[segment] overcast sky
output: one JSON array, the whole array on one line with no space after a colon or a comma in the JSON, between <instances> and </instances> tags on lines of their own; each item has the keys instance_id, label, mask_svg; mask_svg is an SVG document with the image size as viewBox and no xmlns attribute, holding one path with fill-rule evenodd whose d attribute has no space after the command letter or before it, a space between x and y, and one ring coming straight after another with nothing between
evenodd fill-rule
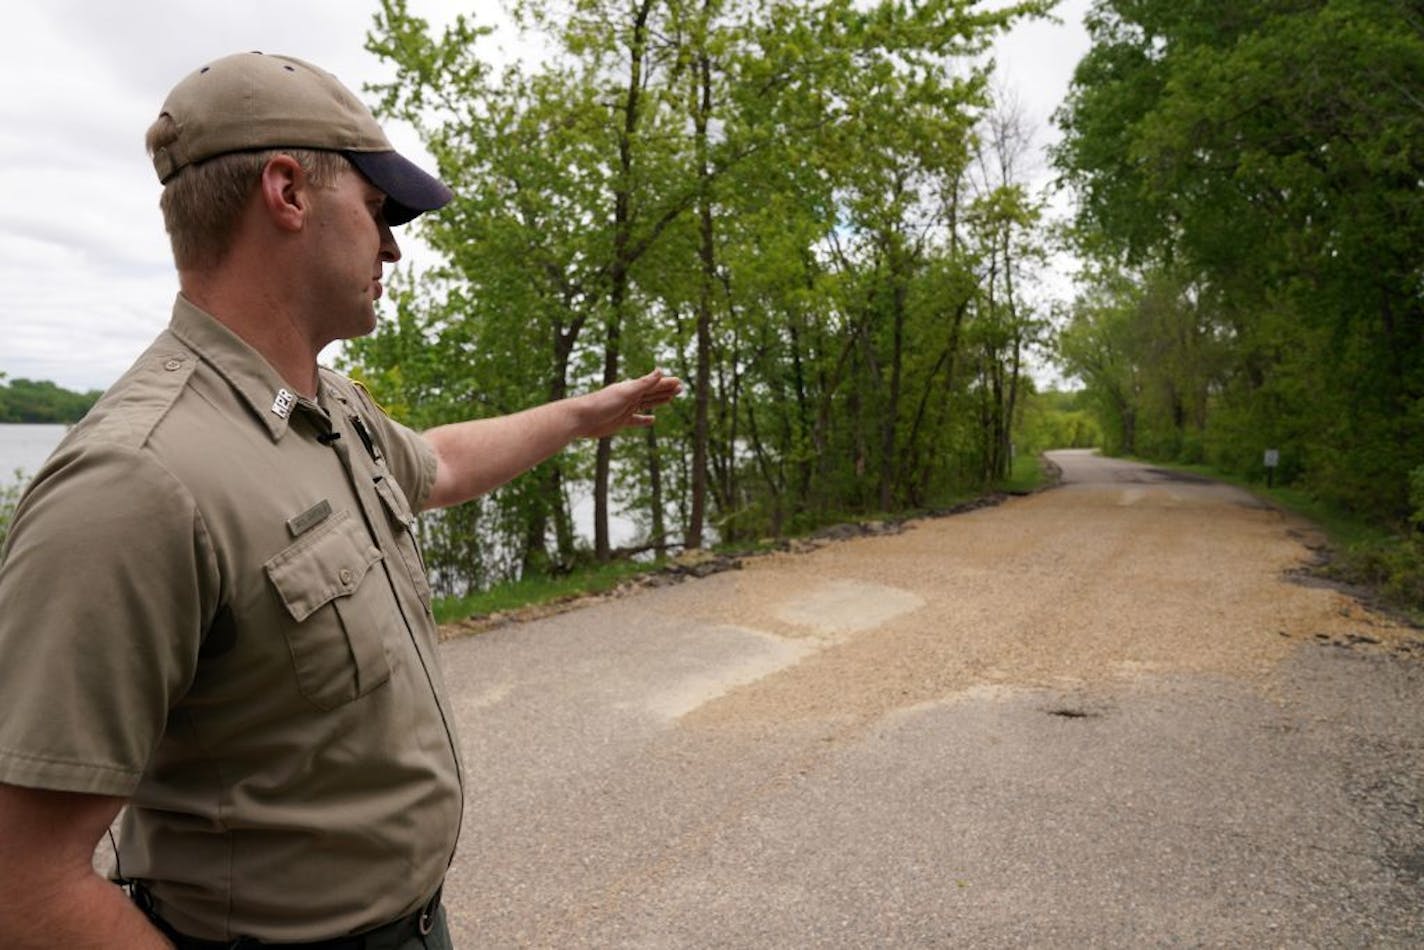
<instances>
[{"instance_id":1,"label":"overcast sky","mask_svg":"<svg viewBox=\"0 0 1424 950\"><path fill-rule=\"evenodd\" d=\"M70 389L107 388L167 323L177 283L157 204L160 189L141 140L171 86L206 60L242 50L288 53L329 69L357 93L364 83L386 80L387 68L362 48L376 5L374 0L133 0L48 0L9 6L6 15L7 48L0 70L0 285L7 289L0 307L0 371L12 378L50 379ZM1026 116L1048 140L1048 117L1061 99L1074 66L1088 47L1081 20L1089 0L1064 0L1058 11L1064 24L1034 23L1018 28L997 50L1003 83L1017 94ZM473 12L478 22L493 22L496 7L487 0L409 0L409 11L441 26L458 11ZM400 151L434 168L411 130L387 123L387 133ZM419 248L407 257L419 264Z\"/></svg>"}]
</instances>

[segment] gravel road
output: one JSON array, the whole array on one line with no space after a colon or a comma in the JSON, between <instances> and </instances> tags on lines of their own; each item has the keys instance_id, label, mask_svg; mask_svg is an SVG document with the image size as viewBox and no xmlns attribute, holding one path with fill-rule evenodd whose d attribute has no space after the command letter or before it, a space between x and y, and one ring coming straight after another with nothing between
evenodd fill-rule
<instances>
[{"instance_id":1,"label":"gravel road","mask_svg":"<svg viewBox=\"0 0 1424 950\"><path fill-rule=\"evenodd\" d=\"M445 892L460 947L1013 947L1143 946L1424 947L1424 634L1391 622L1339 591L1290 579L1319 543L1307 526L1229 487L1078 452L1062 452L1063 486L964 515L913 522L901 532L746 560L741 569L447 642L443 649L468 761L467 808L461 848Z\"/></svg>"}]
</instances>

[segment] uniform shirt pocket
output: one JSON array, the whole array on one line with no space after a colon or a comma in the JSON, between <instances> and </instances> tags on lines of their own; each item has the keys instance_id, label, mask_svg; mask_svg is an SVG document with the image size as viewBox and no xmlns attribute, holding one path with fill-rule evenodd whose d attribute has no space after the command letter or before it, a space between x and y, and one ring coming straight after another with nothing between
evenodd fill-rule
<instances>
[{"instance_id":1,"label":"uniform shirt pocket","mask_svg":"<svg viewBox=\"0 0 1424 950\"><path fill-rule=\"evenodd\" d=\"M318 528L264 563L264 568L293 622L283 625L300 692L317 708L329 710L367 694L389 680L391 673L384 646L384 630L394 621L388 588L370 574L384 556L347 512L340 512Z\"/></svg>"}]
</instances>

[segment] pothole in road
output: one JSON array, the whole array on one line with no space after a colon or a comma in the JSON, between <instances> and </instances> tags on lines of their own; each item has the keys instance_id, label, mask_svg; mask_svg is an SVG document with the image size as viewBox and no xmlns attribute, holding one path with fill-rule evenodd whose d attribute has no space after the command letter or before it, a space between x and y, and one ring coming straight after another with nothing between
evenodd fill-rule
<instances>
[{"instance_id":1,"label":"pothole in road","mask_svg":"<svg viewBox=\"0 0 1424 950\"><path fill-rule=\"evenodd\" d=\"M1079 719L1098 718L1102 716L1102 712L1073 707L1059 707L1046 710L1048 715L1065 719Z\"/></svg>"},{"instance_id":2,"label":"pothole in road","mask_svg":"<svg viewBox=\"0 0 1424 950\"><path fill-rule=\"evenodd\" d=\"M1111 703L1101 698L1069 694L1065 695L1059 694L1040 707L1041 711L1054 718L1069 720L1101 719L1111 711Z\"/></svg>"}]
</instances>

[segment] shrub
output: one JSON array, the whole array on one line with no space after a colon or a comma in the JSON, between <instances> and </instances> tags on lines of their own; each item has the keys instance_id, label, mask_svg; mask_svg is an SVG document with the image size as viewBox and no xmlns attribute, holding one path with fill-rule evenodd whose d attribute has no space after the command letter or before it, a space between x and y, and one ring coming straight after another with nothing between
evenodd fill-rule
<instances>
[{"instance_id":1,"label":"shrub","mask_svg":"<svg viewBox=\"0 0 1424 950\"><path fill-rule=\"evenodd\" d=\"M3 549L18 502L27 481L27 477L22 470L16 469L13 473L11 482L0 483L0 549Z\"/></svg>"}]
</instances>

